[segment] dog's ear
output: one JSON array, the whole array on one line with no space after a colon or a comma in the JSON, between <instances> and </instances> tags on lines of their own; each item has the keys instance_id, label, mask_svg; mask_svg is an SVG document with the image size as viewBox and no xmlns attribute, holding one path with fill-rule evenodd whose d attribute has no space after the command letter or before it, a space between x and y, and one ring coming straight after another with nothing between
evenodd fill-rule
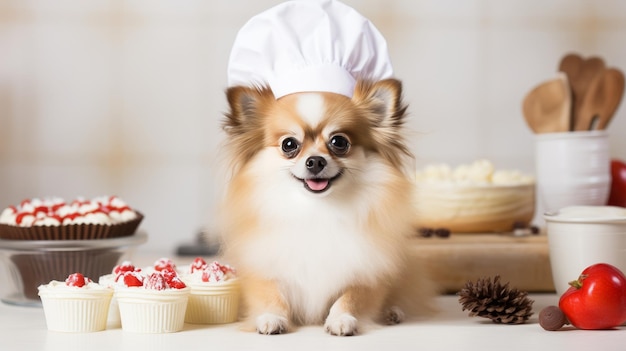
<instances>
[{"instance_id":1,"label":"dog's ear","mask_svg":"<svg viewBox=\"0 0 626 351\"><path fill-rule=\"evenodd\" d=\"M223 123L224 130L229 134L241 134L246 132L251 126L256 126L255 119L262 115L259 109L265 99L273 99L273 95L270 89L266 87L252 87L236 86L228 89L226 94L230 109L225 115L226 118Z\"/></svg>"},{"instance_id":2,"label":"dog's ear","mask_svg":"<svg viewBox=\"0 0 626 351\"><path fill-rule=\"evenodd\" d=\"M358 81L355 90L353 101L359 105L363 106L368 110L370 119L376 127L389 127L394 128L399 127L403 124L405 115L406 109L402 102L402 84L399 80L393 79L387 79L380 81L374 82L362 80Z\"/></svg>"},{"instance_id":3,"label":"dog's ear","mask_svg":"<svg viewBox=\"0 0 626 351\"><path fill-rule=\"evenodd\" d=\"M380 154L394 164L398 166L402 164L402 155L412 157L411 153L405 143L403 133L403 127L405 120L407 106L402 103L402 85L400 81L395 79L388 79L376 82L366 81L358 81L356 86L354 95L352 99L356 106L364 109L364 113L370 124L373 138L375 139Z\"/></svg>"},{"instance_id":4,"label":"dog's ear","mask_svg":"<svg viewBox=\"0 0 626 351\"><path fill-rule=\"evenodd\" d=\"M231 165L234 171L254 156L259 150L259 143L264 141L264 135L263 120L267 114L264 110L264 106L268 106L275 101L274 96L270 88L266 87L251 87L238 86L229 88L226 92L227 99L230 107L230 112L226 113L222 125L229 138L228 148L232 154Z\"/></svg>"}]
</instances>

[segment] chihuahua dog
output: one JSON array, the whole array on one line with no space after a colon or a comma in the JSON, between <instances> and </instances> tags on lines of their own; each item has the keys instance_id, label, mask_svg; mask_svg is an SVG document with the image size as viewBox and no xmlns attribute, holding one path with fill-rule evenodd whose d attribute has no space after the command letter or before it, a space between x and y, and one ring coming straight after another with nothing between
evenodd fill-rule
<instances>
[{"instance_id":1,"label":"chihuahua dog","mask_svg":"<svg viewBox=\"0 0 626 351\"><path fill-rule=\"evenodd\" d=\"M408 314L430 310L434 289L424 269L411 258L408 240L415 230L412 202L412 182L408 169L411 154L405 142L404 131L406 107L403 103L401 82L393 78L380 81L357 80L353 98L326 92L295 93L276 99L269 87L232 86L226 93L230 108L223 123L229 158L229 175L220 214L224 257L237 268L241 282L245 317L252 329L264 334L281 334L298 325L322 324L332 335L355 335L362 324L372 321L388 324L400 323Z\"/></svg>"}]
</instances>

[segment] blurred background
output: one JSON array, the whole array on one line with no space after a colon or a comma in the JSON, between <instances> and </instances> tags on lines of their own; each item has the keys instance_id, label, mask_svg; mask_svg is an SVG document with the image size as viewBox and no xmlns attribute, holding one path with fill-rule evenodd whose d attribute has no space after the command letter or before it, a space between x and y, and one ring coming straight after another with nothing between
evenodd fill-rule
<instances>
[{"instance_id":1,"label":"blurred background","mask_svg":"<svg viewBox=\"0 0 626 351\"><path fill-rule=\"evenodd\" d=\"M211 227L218 190L215 163L220 156L221 120L226 107L224 95L228 55L237 30L253 15L281 1L263 0L57 0L0 0L0 209L26 198L59 196L68 199L116 194L147 216L142 225L151 238L139 250L169 254L182 242L193 240L199 230ZM534 174L534 135L526 125L520 108L525 94L536 85L555 76L560 58L570 52L603 57L607 65L626 69L626 2L618 0L348 0L344 1L372 20L388 41L396 76L403 81L410 114L411 147L416 156L416 168L435 162L456 165L483 158L492 161L497 169L515 169ZM626 108L620 106L609 128L612 157L626 159Z\"/></svg>"}]
</instances>

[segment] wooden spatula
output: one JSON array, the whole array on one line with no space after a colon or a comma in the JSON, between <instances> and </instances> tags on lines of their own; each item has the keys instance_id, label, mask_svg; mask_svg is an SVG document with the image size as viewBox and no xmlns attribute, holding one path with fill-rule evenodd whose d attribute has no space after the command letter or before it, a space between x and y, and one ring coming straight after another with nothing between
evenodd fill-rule
<instances>
[{"instance_id":1,"label":"wooden spatula","mask_svg":"<svg viewBox=\"0 0 626 351\"><path fill-rule=\"evenodd\" d=\"M591 82L581 104L581 108L575 122L574 130L578 131L591 130L606 129L619 105L621 101L624 91L625 80L622 72L614 67L607 69L599 76Z\"/></svg>"},{"instance_id":2,"label":"wooden spatula","mask_svg":"<svg viewBox=\"0 0 626 351\"><path fill-rule=\"evenodd\" d=\"M564 73L559 73L556 78L543 82L531 90L524 99L522 108L525 119L530 129L535 133L543 133L564 132L570 130L571 92L568 82L567 77Z\"/></svg>"}]
</instances>

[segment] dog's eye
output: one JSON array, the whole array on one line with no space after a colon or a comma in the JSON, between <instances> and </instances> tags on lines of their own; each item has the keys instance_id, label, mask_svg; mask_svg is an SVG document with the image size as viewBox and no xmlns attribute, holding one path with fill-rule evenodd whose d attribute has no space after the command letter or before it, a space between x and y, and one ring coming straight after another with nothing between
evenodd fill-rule
<instances>
[{"instance_id":1,"label":"dog's eye","mask_svg":"<svg viewBox=\"0 0 626 351\"><path fill-rule=\"evenodd\" d=\"M339 134L331 137L330 142L329 140L328 146L331 151L337 155L343 155L347 154L349 150L351 145L347 137L343 135Z\"/></svg>"},{"instance_id":2,"label":"dog's eye","mask_svg":"<svg viewBox=\"0 0 626 351\"><path fill-rule=\"evenodd\" d=\"M284 139L283 139L281 143L281 149L285 156L289 158L291 158L295 156L298 152L300 145L297 139L296 139L292 137L288 137Z\"/></svg>"}]
</instances>

